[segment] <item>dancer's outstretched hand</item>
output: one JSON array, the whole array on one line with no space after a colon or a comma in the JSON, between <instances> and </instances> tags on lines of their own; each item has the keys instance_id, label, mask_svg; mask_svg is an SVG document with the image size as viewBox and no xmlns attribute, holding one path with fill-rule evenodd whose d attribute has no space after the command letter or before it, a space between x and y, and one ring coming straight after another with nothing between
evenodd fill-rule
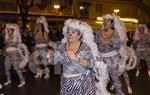
<instances>
[{"instance_id":1,"label":"dancer's outstretched hand","mask_svg":"<svg viewBox=\"0 0 150 95\"><path fill-rule=\"evenodd\" d=\"M54 52L53 50L48 50L48 52L46 56L47 59L51 60L53 58Z\"/></svg>"}]
</instances>

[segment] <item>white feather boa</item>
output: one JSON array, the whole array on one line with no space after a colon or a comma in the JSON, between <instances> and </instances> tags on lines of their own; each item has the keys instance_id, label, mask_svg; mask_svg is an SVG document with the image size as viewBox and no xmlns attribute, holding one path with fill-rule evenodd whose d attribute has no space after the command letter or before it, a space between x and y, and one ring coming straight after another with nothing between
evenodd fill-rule
<instances>
[{"instance_id":1,"label":"white feather boa","mask_svg":"<svg viewBox=\"0 0 150 95\"><path fill-rule=\"evenodd\" d=\"M20 65L19 63L19 68L24 68L27 64L29 61L29 52L26 45L22 43L21 42L18 46L20 54L21 54L21 60L22 58Z\"/></svg>"},{"instance_id":2,"label":"white feather boa","mask_svg":"<svg viewBox=\"0 0 150 95\"><path fill-rule=\"evenodd\" d=\"M93 69L95 77L97 80L97 82L95 82L96 87L97 91L96 89L96 95L112 95L107 91L106 86L107 88L107 84L109 81L109 75L107 71L107 65L102 62L104 61L97 61L96 60L95 65Z\"/></svg>"},{"instance_id":3,"label":"white feather boa","mask_svg":"<svg viewBox=\"0 0 150 95\"><path fill-rule=\"evenodd\" d=\"M123 58L123 62L119 67L119 73L123 73L125 69L128 70L134 69L136 65L136 61L137 59L135 53L133 49L127 46L127 42L128 40L126 32L126 29L124 23L120 21L118 17L116 16L114 16L115 28L117 30L121 43L121 47L119 51L120 54ZM128 65L127 63L126 63L128 59L129 59Z\"/></svg>"},{"instance_id":4,"label":"white feather boa","mask_svg":"<svg viewBox=\"0 0 150 95\"><path fill-rule=\"evenodd\" d=\"M123 62L120 66L119 64L119 75L124 74L122 73L126 70L131 70L135 68L137 64L137 57L133 48L129 47L125 46L127 47L123 47L120 49L120 53L123 58Z\"/></svg>"},{"instance_id":5,"label":"white feather boa","mask_svg":"<svg viewBox=\"0 0 150 95\"><path fill-rule=\"evenodd\" d=\"M137 55L136 57L134 49L125 45L121 45L121 47L119 51L119 52L123 58L123 62L119 67L119 74L121 74L126 70L131 70L135 68L137 63Z\"/></svg>"},{"instance_id":6,"label":"white feather boa","mask_svg":"<svg viewBox=\"0 0 150 95\"><path fill-rule=\"evenodd\" d=\"M133 48L129 47L128 48L128 52L129 60L127 66L126 64L126 69L129 70L131 70L135 68L137 64L137 57Z\"/></svg>"}]
</instances>

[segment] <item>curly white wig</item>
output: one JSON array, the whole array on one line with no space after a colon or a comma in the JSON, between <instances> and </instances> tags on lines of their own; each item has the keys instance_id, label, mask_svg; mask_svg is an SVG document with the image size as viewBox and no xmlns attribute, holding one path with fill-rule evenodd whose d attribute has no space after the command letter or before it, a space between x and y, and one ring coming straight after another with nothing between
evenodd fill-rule
<instances>
[{"instance_id":1,"label":"curly white wig","mask_svg":"<svg viewBox=\"0 0 150 95\"><path fill-rule=\"evenodd\" d=\"M97 95L101 95L99 94L106 95L110 95L106 89L107 84L108 80L107 66L101 61L96 60L99 59L100 59L99 52L97 46L97 45L94 41L94 37L92 28L85 22L80 21L75 19L70 19L66 20L64 24L63 31L64 38L62 39L62 43L66 43L67 41L67 28L70 27L79 31L81 35L81 41L87 44L90 48L92 52L93 57L95 61L95 65L93 69L96 74L95 73L95 77L100 81L96 83L97 90L96 94L97 92Z\"/></svg>"},{"instance_id":2,"label":"curly white wig","mask_svg":"<svg viewBox=\"0 0 150 95\"><path fill-rule=\"evenodd\" d=\"M48 24L48 23L45 17L43 16L41 16L37 18L36 23L36 27L35 32L37 29L37 24L39 24L39 23L43 25L44 29L45 32L49 33Z\"/></svg>"},{"instance_id":3,"label":"curly white wig","mask_svg":"<svg viewBox=\"0 0 150 95\"><path fill-rule=\"evenodd\" d=\"M13 37L12 41L14 42L18 42L21 43L22 42L20 33L20 29L18 25L13 23L8 23L7 25L6 23L5 32L6 32L5 37L5 41L7 41L9 39L8 30L11 29L13 30Z\"/></svg>"}]
</instances>

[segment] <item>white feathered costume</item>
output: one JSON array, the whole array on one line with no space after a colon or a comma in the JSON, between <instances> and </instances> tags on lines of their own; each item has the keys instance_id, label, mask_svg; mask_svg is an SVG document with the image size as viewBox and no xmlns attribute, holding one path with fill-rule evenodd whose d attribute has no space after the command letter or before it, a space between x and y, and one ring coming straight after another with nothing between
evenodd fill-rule
<instances>
[{"instance_id":1,"label":"white feathered costume","mask_svg":"<svg viewBox=\"0 0 150 95\"><path fill-rule=\"evenodd\" d=\"M63 31L64 39L62 39L62 43L66 43L67 41L67 27L71 27L75 29L78 29L80 32L82 36L81 41L87 44L90 48L92 52L93 57L95 62L95 65L93 69L95 76L98 81L96 82L96 86L97 90L96 91L96 95L110 95L110 93L106 90L108 89L106 89L109 78L107 70L107 65L103 63L103 62L98 59L100 59L99 52L97 46L97 45L94 41L94 37L92 28L85 22L82 22L78 20L74 19L69 19L65 21L65 25L63 29Z\"/></svg>"},{"instance_id":2,"label":"white feathered costume","mask_svg":"<svg viewBox=\"0 0 150 95\"><path fill-rule=\"evenodd\" d=\"M18 25L16 24L15 24L10 23L6 24L5 34L6 32L5 37L5 42L7 42L9 40L8 29L13 29L14 30L13 33L13 40L12 38L11 42L17 43L17 48L20 52L21 58L22 58L20 64L19 63L19 68L24 68L27 64L29 60L29 52L26 45L23 43L22 42L20 31L20 29ZM10 48L6 49L9 50L9 49Z\"/></svg>"},{"instance_id":3,"label":"white feathered costume","mask_svg":"<svg viewBox=\"0 0 150 95\"><path fill-rule=\"evenodd\" d=\"M5 53L5 70L7 78L7 82L3 85L6 85L11 84L11 78L10 74L11 76L10 69L12 65L14 69L18 75L20 80L20 85L19 83L18 87L23 87L21 86L25 85L25 80L22 74L21 69L23 69L27 64L29 60L28 61L29 53L27 47L22 42L20 33L19 28L20 27L16 24L8 23L10 24L6 24L5 33L5 45L6 43L5 48L6 48Z\"/></svg>"}]
</instances>

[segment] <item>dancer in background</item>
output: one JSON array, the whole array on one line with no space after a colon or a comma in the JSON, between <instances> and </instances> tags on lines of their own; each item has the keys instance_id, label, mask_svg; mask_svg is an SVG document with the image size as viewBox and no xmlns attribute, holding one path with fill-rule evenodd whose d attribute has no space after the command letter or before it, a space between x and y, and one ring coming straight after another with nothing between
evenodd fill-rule
<instances>
[{"instance_id":1,"label":"dancer in background","mask_svg":"<svg viewBox=\"0 0 150 95\"><path fill-rule=\"evenodd\" d=\"M102 88L97 88L97 92L96 90L94 75L92 70L96 64L95 61L98 60L99 56L98 54L99 54L96 43L94 41L94 37L92 29L87 23L74 19L69 19L65 21L65 25L63 29L63 31L64 39L62 39L62 43L54 53L54 56L50 51L47 56L49 62L53 62L53 64L60 63L61 63L63 67L63 71L61 79L61 95L109 95L109 94L106 90L105 92L106 85L103 85L104 82L108 80L100 80L101 84L98 86ZM101 74L106 72L100 72L98 78L104 79L104 78L108 76L103 75ZM100 64L102 64L101 69L98 69L102 71L106 67L104 63L104 66L103 63L99 63L99 65L97 61L97 65L100 66ZM102 90L98 93L97 93L98 90ZM96 67L99 68L101 68L100 67Z\"/></svg>"},{"instance_id":2,"label":"dancer in background","mask_svg":"<svg viewBox=\"0 0 150 95\"><path fill-rule=\"evenodd\" d=\"M148 71L148 75L150 78L150 60L149 55L150 57L150 51L149 44L150 42L148 33L148 29L146 25L144 24L139 24L137 28L136 27L136 31L134 35L134 36L133 40L134 38L133 46L135 49L136 54L138 59L137 60L136 76L138 77L140 73L140 67L141 59L145 60L145 61L147 65Z\"/></svg>"},{"instance_id":3,"label":"dancer in background","mask_svg":"<svg viewBox=\"0 0 150 95\"><path fill-rule=\"evenodd\" d=\"M19 27L17 24L15 24L9 23L11 24L6 24L5 33L5 69L7 78L7 82L3 84L6 85L11 84L11 76L10 69L12 65L14 69L18 75L20 80L20 85L19 83L18 87L21 87L25 85L25 80L22 74L21 69L22 69L27 65L28 61L29 53L26 46L22 43Z\"/></svg>"},{"instance_id":4,"label":"dancer in background","mask_svg":"<svg viewBox=\"0 0 150 95\"><path fill-rule=\"evenodd\" d=\"M48 33L49 33L48 24L45 17L43 16L39 17L38 17L36 22L35 35L34 34L35 42L35 50L32 54L34 65L35 63L36 73L35 78L43 77L42 76L43 70L45 70L45 74L44 78L46 79L50 77L49 73L50 73L49 67L48 66L49 64L46 58L46 54L48 51L48 44L49 40Z\"/></svg>"},{"instance_id":5,"label":"dancer in background","mask_svg":"<svg viewBox=\"0 0 150 95\"><path fill-rule=\"evenodd\" d=\"M119 78L119 75L123 74L125 79L125 80L128 90L129 93L132 93L132 90L129 82L129 78L126 69L129 69L134 68L133 65L133 64L126 65L126 62L129 56L131 57L131 55L128 55L127 52L128 48L126 44L127 40L128 40L127 37L124 25L123 24L119 19L117 16L113 16L109 14L107 14L103 16L103 20L102 31L100 33L99 37L96 38L96 42L97 42L100 53L100 55L102 59L108 66L108 71L113 82L114 87L116 92L116 94L120 95L124 95Z\"/></svg>"}]
</instances>

